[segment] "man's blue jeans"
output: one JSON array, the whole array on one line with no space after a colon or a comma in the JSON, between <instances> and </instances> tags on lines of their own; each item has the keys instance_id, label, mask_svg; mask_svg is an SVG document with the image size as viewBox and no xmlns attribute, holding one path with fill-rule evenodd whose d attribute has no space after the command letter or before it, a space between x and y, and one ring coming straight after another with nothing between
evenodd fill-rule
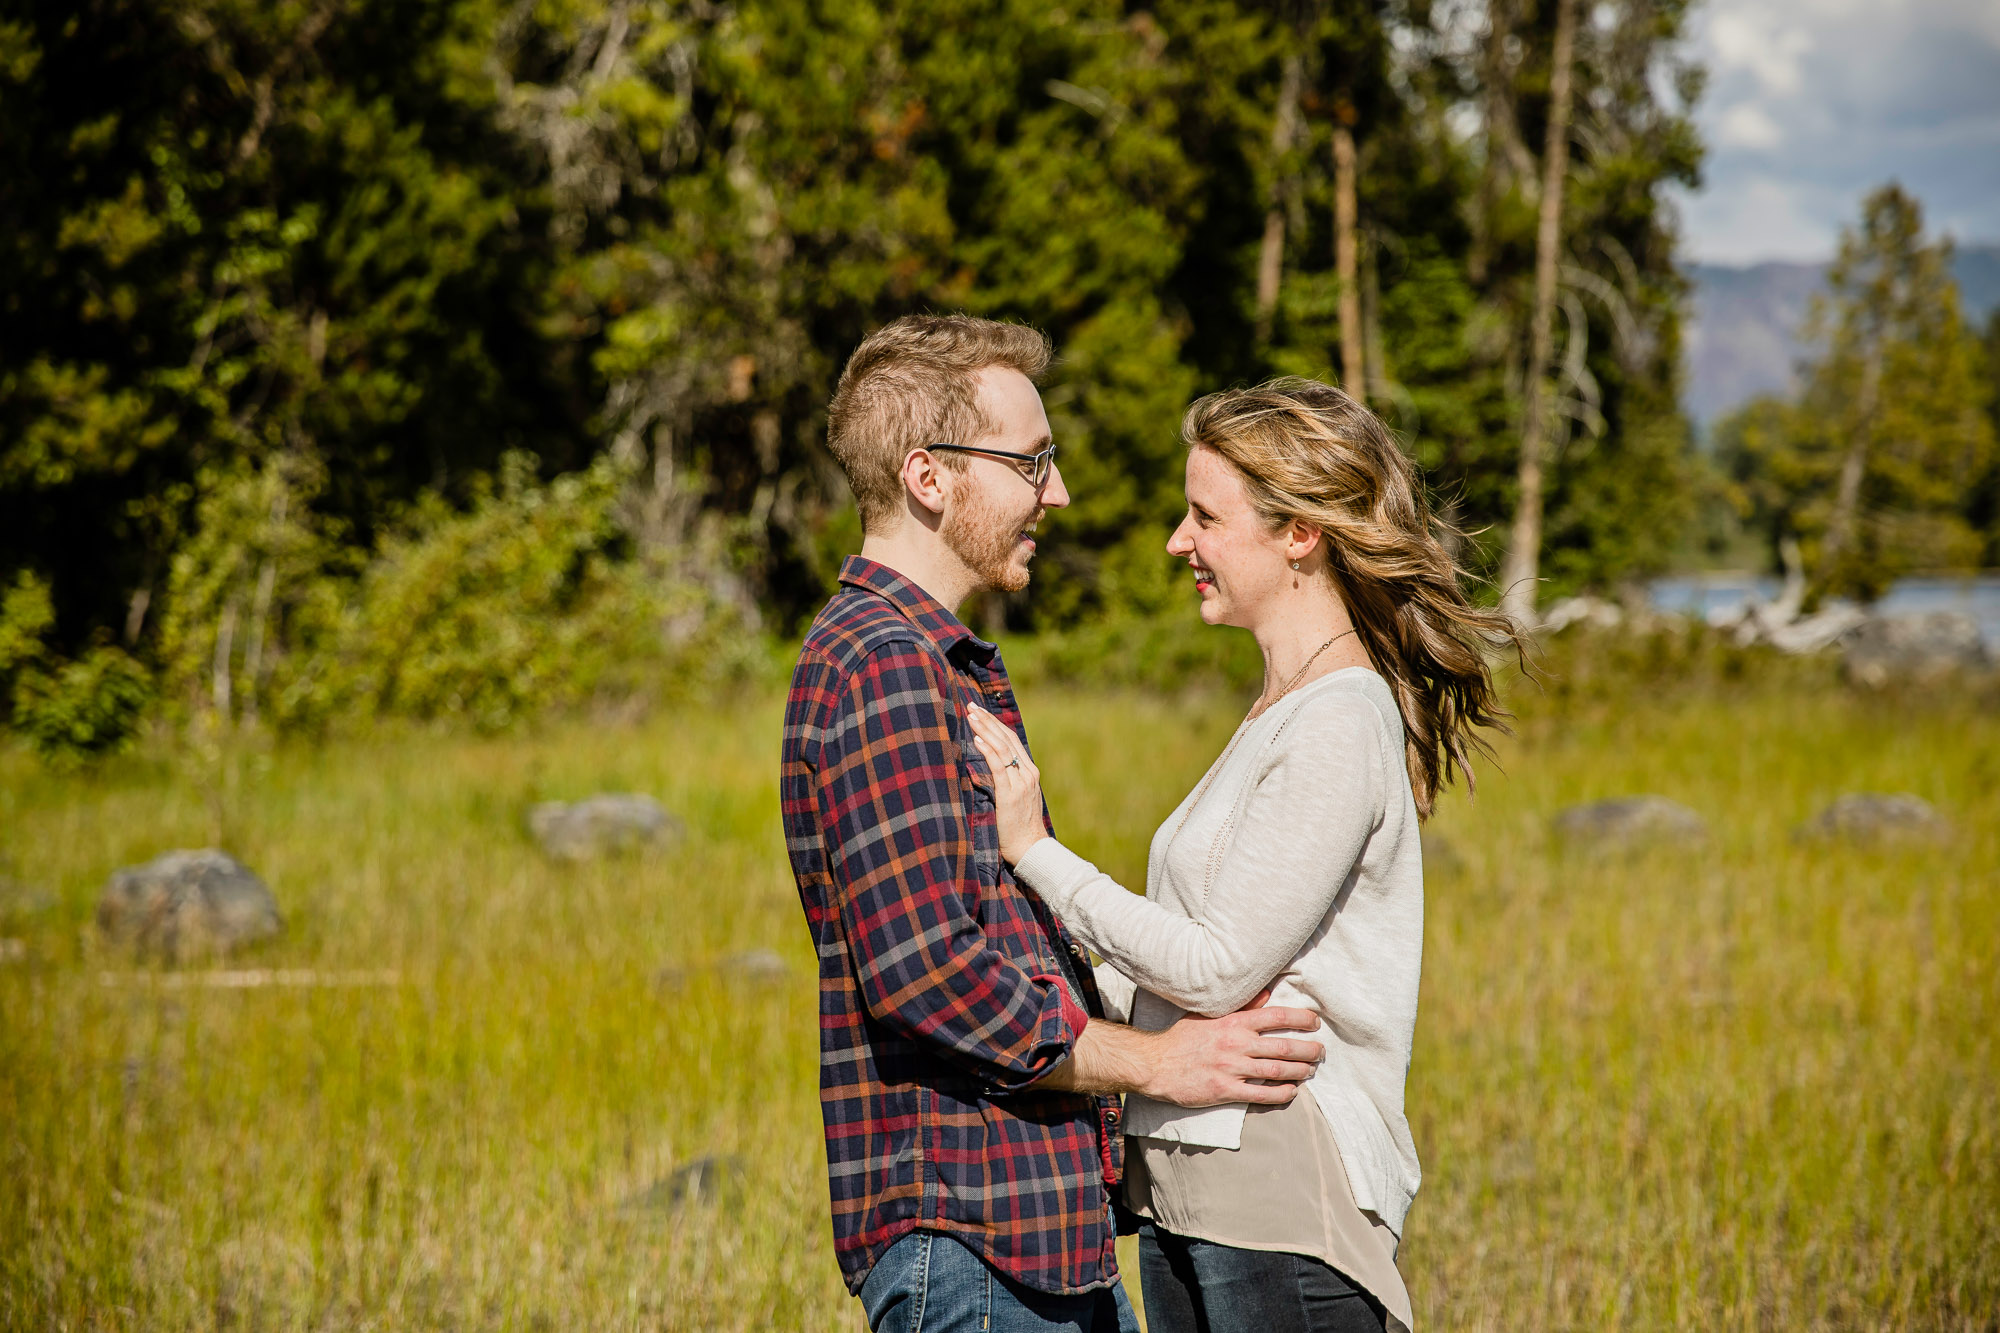
<instances>
[{"instance_id":1,"label":"man's blue jeans","mask_svg":"<svg viewBox=\"0 0 2000 1333\"><path fill-rule=\"evenodd\" d=\"M1029 1289L1001 1275L960 1242L941 1232L915 1231L895 1243L875 1264L859 1293L874 1333L1140 1333L1136 1317L1121 1285L1077 1295L1054 1295Z\"/></svg>"}]
</instances>

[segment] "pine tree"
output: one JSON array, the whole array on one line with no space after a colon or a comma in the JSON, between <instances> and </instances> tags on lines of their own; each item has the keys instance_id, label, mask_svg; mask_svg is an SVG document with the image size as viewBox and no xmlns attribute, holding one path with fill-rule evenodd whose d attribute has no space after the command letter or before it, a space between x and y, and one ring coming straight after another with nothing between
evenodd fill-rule
<instances>
[{"instance_id":1,"label":"pine tree","mask_svg":"<svg viewBox=\"0 0 2000 1333\"><path fill-rule=\"evenodd\" d=\"M1914 569L1970 568L1980 561L1982 542L1966 510L1994 455L1981 345L1961 318L1958 291L1950 273L1951 242L1925 239L1920 205L1893 183L1868 196L1858 227L1844 231L1825 293L1815 301L1804 332L1819 349L1788 437L1792 519L1801 535L1815 595L1851 595L1872 601L1896 575Z\"/></svg>"}]
</instances>

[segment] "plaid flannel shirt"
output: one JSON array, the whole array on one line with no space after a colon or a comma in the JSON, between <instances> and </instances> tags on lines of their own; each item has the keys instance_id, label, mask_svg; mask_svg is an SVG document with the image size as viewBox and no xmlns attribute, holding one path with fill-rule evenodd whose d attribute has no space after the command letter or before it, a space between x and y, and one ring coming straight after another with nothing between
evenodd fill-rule
<instances>
[{"instance_id":1,"label":"plaid flannel shirt","mask_svg":"<svg viewBox=\"0 0 2000 1333\"><path fill-rule=\"evenodd\" d=\"M874 1263L898 1237L920 1228L951 1233L1016 1282L1049 1293L1077 1293L1117 1280L1110 1198L1123 1154L1117 1099L1038 1089L1037 1083L1068 1056L1087 1021L1103 1013L1084 953L1039 900L1019 887L999 855L990 770L973 743L964 705L974 700L1020 732L1021 717L999 654L918 587L877 563L850 556L838 591L809 629L794 673L785 718L780 789L787 848L819 960L822 1100L836 1252L849 1289L858 1292Z\"/></svg>"}]
</instances>

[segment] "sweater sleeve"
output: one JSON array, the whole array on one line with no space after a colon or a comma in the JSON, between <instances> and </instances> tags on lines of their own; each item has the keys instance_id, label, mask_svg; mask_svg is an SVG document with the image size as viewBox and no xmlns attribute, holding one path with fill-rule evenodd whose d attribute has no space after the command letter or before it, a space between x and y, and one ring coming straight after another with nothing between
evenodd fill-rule
<instances>
[{"instance_id":1,"label":"sweater sleeve","mask_svg":"<svg viewBox=\"0 0 2000 1333\"><path fill-rule=\"evenodd\" d=\"M1209 885L1203 913L1193 918L1133 895L1052 838L1037 843L1016 868L1017 877L1038 893L1076 935L1131 981L1192 1012L1216 1017L1239 1009L1294 959L1324 921L1385 810L1384 745L1376 705L1350 692L1309 700L1259 759L1252 788L1239 804L1235 828Z\"/></svg>"}]
</instances>

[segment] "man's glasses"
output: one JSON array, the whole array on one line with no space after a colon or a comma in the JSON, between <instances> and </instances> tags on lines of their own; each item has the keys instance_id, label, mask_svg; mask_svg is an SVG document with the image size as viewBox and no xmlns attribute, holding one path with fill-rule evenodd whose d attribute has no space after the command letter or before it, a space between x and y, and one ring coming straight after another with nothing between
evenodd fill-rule
<instances>
[{"instance_id":1,"label":"man's glasses","mask_svg":"<svg viewBox=\"0 0 2000 1333\"><path fill-rule=\"evenodd\" d=\"M953 451L980 454L1031 465L1026 474L1032 486L1039 492L1045 485L1053 465L1056 447L1053 443L1043 450L1033 455L971 446L962 446L945 443L929 445L931 451Z\"/></svg>"}]
</instances>

